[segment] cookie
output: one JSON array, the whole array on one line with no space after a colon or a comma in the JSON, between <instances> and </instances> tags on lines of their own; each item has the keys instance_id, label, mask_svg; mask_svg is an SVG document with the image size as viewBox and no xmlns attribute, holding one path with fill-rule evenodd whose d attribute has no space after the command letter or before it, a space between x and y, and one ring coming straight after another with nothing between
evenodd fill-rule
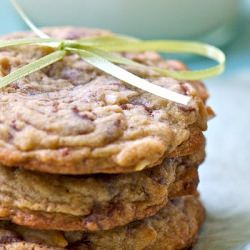
<instances>
[{"instance_id":1,"label":"cookie","mask_svg":"<svg viewBox=\"0 0 250 250\"><path fill-rule=\"evenodd\" d=\"M2 227L6 235L0 232L0 248L5 250L10 249L26 250L29 249L35 250L42 249L49 249L53 250L58 249L83 250L118 250L122 249L135 250L177 250L190 248L195 243L198 231L204 219L204 209L198 198L194 196L187 196L170 201L167 206L158 212L156 215L141 221L134 222L128 225L110 230L93 233L69 232L43 231L37 231L7 223L2 223ZM15 235L9 238L8 235Z\"/></svg>"},{"instance_id":2,"label":"cookie","mask_svg":"<svg viewBox=\"0 0 250 250\"><path fill-rule=\"evenodd\" d=\"M188 106L179 105L133 87L89 65L76 55L72 53L59 62L19 80L0 90L0 163L7 166L18 166L28 169L51 173L66 174L119 173L132 172L158 165L167 157L184 155L188 155L189 147L193 148L192 133L201 134L205 130L208 118L205 103L207 93L203 85L198 82L179 81L168 77L159 76L153 72L131 68L129 70L155 84L186 95L192 95L193 99ZM52 48L37 46L21 46L0 49L0 75L4 76L22 66L51 52ZM124 52L125 56L141 63L153 65L174 70L182 70L186 67L181 63L163 60L158 54L151 52L133 54ZM94 31L78 28L53 28L46 31L54 37L73 39L89 36L102 35L107 33L100 31ZM25 32L6 36L2 39L23 38L33 35Z\"/></svg>"},{"instance_id":3,"label":"cookie","mask_svg":"<svg viewBox=\"0 0 250 250\"><path fill-rule=\"evenodd\" d=\"M127 174L111 175L72 176L52 175L33 172L17 168L0 167L0 217L11 221L17 224L27 226L38 229L46 229L68 231L78 230L85 231L92 231L105 230L130 223L132 221L138 220L153 215L164 206L165 206L168 200L185 195L194 194L199 180L197 167L204 158L204 146L197 153L191 156L175 158L169 159L159 166L134 173Z\"/></svg>"}]
</instances>

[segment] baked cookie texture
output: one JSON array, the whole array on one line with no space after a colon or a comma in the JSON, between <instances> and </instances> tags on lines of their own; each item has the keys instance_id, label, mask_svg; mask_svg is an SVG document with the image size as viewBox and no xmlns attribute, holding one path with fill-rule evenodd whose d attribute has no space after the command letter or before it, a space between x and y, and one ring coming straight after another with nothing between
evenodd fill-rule
<instances>
[{"instance_id":1,"label":"baked cookie texture","mask_svg":"<svg viewBox=\"0 0 250 250\"><path fill-rule=\"evenodd\" d=\"M198 168L205 156L205 139L202 132L207 129L207 121L212 112L206 105L208 94L203 84L196 81L180 81L167 77L158 76L155 72L124 66L128 70L156 84L185 95L194 97L188 106L177 104L142 91L96 69L77 56L69 54L61 61L17 81L0 90L0 250L121 250L178 250L191 248L196 241L199 228L204 219L204 209L198 197L197 186L199 181ZM0 77L6 75L24 65L51 52L52 48L37 46L20 46L0 49ZM123 56L140 63L173 70L187 70L186 66L180 62L161 58L158 54L153 52L131 53L122 52ZM43 29L46 33L55 38L75 39L112 34L107 31L78 28L64 27ZM1 37L3 39L25 38L35 36L30 32L21 32Z\"/></svg>"},{"instance_id":2,"label":"baked cookie texture","mask_svg":"<svg viewBox=\"0 0 250 250\"><path fill-rule=\"evenodd\" d=\"M169 199L173 199L180 196L194 194L196 190L199 180L197 167L204 160L204 146L197 153L191 156L168 159L162 165L149 169L135 173L115 175L74 176L66 176L42 174L20 169L0 167L0 218L8 219L17 224L23 225L39 229L49 229L67 231L73 231L77 230L88 231L106 230L132 222L153 215L164 206L165 206Z\"/></svg>"},{"instance_id":3,"label":"baked cookie texture","mask_svg":"<svg viewBox=\"0 0 250 250\"><path fill-rule=\"evenodd\" d=\"M51 173L69 174L112 173L133 172L161 164L164 158L170 157L174 151L177 156L188 154L183 151L179 153L179 147L185 147L185 143L192 141L192 132L199 133L206 129L208 115L205 103L207 96L204 86L198 82L178 81L174 79L157 75L153 72L131 68L129 70L143 77L156 84L180 93L194 96L188 107L180 105L147 93L122 82L100 71L86 63L76 55L68 55L62 60L46 68L17 81L0 91L0 163L7 166L18 166L28 169ZM19 46L0 50L0 74L3 76L35 59L50 53L52 48L37 46ZM152 52L136 53L137 54L123 53L129 58L147 65L152 65L175 70L186 69L181 63L163 60L158 54ZM51 36L61 38L70 39L109 34L104 31L96 31L78 28L54 28L45 30ZM33 34L24 32L2 37L3 39L31 37Z\"/></svg>"},{"instance_id":4,"label":"baked cookie texture","mask_svg":"<svg viewBox=\"0 0 250 250\"><path fill-rule=\"evenodd\" d=\"M197 196L187 196L184 198L179 198L169 202L167 206L161 210L155 215L144 220L135 222L125 226L106 231L102 231L94 233L71 232L47 231L40 231L34 230L8 223L2 223L0 233L0 249L9 250L9 249L28 250L49 249L53 250L60 249L67 249L110 250L126 249L131 250L167 250L188 249L194 244L197 238L197 233L204 218L204 210Z\"/></svg>"}]
</instances>

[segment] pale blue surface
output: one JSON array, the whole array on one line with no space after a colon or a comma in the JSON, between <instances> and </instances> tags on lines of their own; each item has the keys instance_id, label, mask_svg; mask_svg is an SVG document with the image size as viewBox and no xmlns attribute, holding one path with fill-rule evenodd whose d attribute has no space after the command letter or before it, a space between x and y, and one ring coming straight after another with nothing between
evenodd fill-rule
<instances>
[{"instance_id":1,"label":"pale blue surface","mask_svg":"<svg viewBox=\"0 0 250 250\"><path fill-rule=\"evenodd\" d=\"M239 30L237 37L225 50L227 57L227 67L224 75L206 81L211 97L209 103L215 110L218 116L209 123L207 151L207 159L200 170L201 181L200 186L202 197L207 209L208 217L202 232L197 249L202 250L211 250L246 249L245 245L250 241L250 24L250 23L250 10L245 12L247 17ZM7 0L0 0L0 34L20 30L25 28L10 6ZM195 67L199 64L206 65L206 62L194 61L190 63Z\"/></svg>"},{"instance_id":2,"label":"pale blue surface","mask_svg":"<svg viewBox=\"0 0 250 250\"><path fill-rule=\"evenodd\" d=\"M0 0L0 21L1 19L0 26L0 34L4 34L10 32L21 30L25 29L25 25L21 22L19 18L16 14L14 10L10 4L8 0Z\"/></svg>"}]
</instances>

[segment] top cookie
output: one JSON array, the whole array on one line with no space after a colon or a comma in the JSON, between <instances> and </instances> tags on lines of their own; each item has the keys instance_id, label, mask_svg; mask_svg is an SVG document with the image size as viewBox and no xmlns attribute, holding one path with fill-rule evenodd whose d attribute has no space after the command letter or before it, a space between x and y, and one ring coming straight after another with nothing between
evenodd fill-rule
<instances>
[{"instance_id":1,"label":"top cookie","mask_svg":"<svg viewBox=\"0 0 250 250\"><path fill-rule=\"evenodd\" d=\"M43 172L67 174L116 173L136 171L159 164L164 158L169 156L174 152L178 157L178 148L195 139L190 136L206 129L207 117L205 102L207 95L206 91L201 83L180 81L171 78L161 77L152 72L130 68L129 70L159 85L183 94L194 96L189 106L183 106L158 97L140 90L122 82L100 71L86 63L76 55L67 55L63 60L13 83L7 87L0 89L0 163L9 166L18 166ZM0 50L0 76L4 76L25 64L50 52L51 48L36 46L20 46ZM172 61L166 61L157 54L152 52L123 54L129 58L142 63L177 70L185 68L180 62ZM106 31L91 30L79 28L53 28L45 30L50 36L69 39L77 39L81 37L101 35ZM9 35L1 38L4 39L23 38L34 34L24 32Z\"/></svg>"}]
</instances>

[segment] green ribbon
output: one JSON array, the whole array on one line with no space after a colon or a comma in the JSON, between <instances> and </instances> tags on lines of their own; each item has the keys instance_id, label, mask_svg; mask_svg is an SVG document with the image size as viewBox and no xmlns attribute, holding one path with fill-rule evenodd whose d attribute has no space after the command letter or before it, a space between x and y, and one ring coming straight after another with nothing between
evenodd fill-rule
<instances>
[{"instance_id":1,"label":"green ribbon","mask_svg":"<svg viewBox=\"0 0 250 250\"><path fill-rule=\"evenodd\" d=\"M215 76L223 72L225 63L225 56L223 52L216 47L206 44L187 41L154 40L148 41L144 41L129 37L116 35L112 35L81 39L73 41L71 40L56 39L50 38L33 24L15 0L11 0L20 15L26 23L40 38L23 39L6 41L0 41L0 48L25 45L35 45L52 47L54 50L49 54L20 68L4 77L0 78L0 88L7 86L7 85L62 59L68 54L78 54L84 60L95 67L129 84L163 98L182 104L187 105L192 97L180 94L154 84L131 73L118 65L127 65L147 70L151 70L162 76L172 77L179 80L199 80ZM151 66L141 64L124 57L116 55L111 52L142 52L144 51L150 51L178 53L189 53L206 57L215 61L217 65L209 68L193 71L173 71Z\"/></svg>"}]
</instances>

